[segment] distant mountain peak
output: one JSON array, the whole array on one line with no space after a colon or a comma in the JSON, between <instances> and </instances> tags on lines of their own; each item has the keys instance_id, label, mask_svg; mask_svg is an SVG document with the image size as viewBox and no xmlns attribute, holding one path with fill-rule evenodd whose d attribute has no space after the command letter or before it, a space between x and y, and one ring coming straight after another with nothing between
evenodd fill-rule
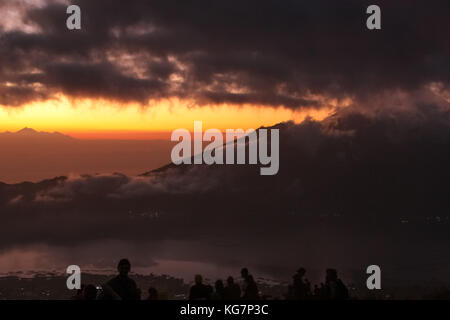
<instances>
[{"instance_id":1,"label":"distant mountain peak","mask_svg":"<svg viewBox=\"0 0 450 320\"><path fill-rule=\"evenodd\" d=\"M11 132L7 131L2 133L0 133L0 136L11 137L38 137L40 138L45 137L49 138L51 137L64 138L68 138L73 139L73 138L67 135L61 134L63 133L55 132L51 133L51 132L38 131L28 127L24 127L24 128L20 130L15 132Z\"/></svg>"},{"instance_id":2,"label":"distant mountain peak","mask_svg":"<svg viewBox=\"0 0 450 320\"><path fill-rule=\"evenodd\" d=\"M37 131L31 128L25 127L24 128L16 132L18 134L34 134L38 133Z\"/></svg>"}]
</instances>

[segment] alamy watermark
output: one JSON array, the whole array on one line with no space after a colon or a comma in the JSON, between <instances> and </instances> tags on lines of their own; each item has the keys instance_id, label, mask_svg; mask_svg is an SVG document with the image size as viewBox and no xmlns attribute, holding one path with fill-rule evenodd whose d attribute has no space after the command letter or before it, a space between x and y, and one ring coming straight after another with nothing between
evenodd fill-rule
<instances>
[{"instance_id":1,"label":"alamy watermark","mask_svg":"<svg viewBox=\"0 0 450 320\"><path fill-rule=\"evenodd\" d=\"M202 125L202 121L194 121L194 136L191 140L191 133L186 129L177 129L171 133L171 140L180 142L173 147L171 154L171 159L173 163L177 165L184 164L206 164L210 165L215 164L223 165L246 164L259 164L265 166L260 169L260 175L274 175L278 173L279 169L279 129L260 129L256 132L253 128L245 131L242 129L227 129L225 133L217 129L208 129L203 134ZM203 142L211 142L206 146L203 150ZM268 141L269 138L268 133L270 133L270 144ZM193 141L193 153L192 150L192 139Z\"/></svg>"},{"instance_id":2,"label":"alamy watermark","mask_svg":"<svg viewBox=\"0 0 450 320\"><path fill-rule=\"evenodd\" d=\"M72 30L81 30L81 8L77 5L69 5L67 8L66 13L69 15L66 20L66 25L67 29ZM372 30L377 30L381 29L381 8L377 5L371 5L366 8L366 13L371 15L366 19L366 25L367 29Z\"/></svg>"},{"instance_id":3,"label":"alamy watermark","mask_svg":"<svg viewBox=\"0 0 450 320\"><path fill-rule=\"evenodd\" d=\"M81 289L81 270L79 266L77 265L71 265L67 267L66 272L69 276L66 281L66 285L69 290L77 290Z\"/></svg>"}]
</instances>

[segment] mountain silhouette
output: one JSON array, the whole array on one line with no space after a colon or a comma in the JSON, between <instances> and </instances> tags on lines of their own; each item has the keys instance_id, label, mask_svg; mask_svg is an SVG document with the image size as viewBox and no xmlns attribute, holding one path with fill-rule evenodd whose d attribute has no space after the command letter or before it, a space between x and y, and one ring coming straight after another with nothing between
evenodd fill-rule
<instances>
[{"instance_id":1,"label":"mountain silhouette","mask_svg":"<svg viewBox=\"0 0 450 320\"><path fill-rule=\"evenodd\" d=\"M16 132L16 134L34 134L38 133L37 131L31 128L26 127Z\"/></svg>"},{"instance_id":2,"label":"mountain silhouette","mask_svg":"<svg viewBox=\"0 0 450 320\"><path fill-rule=\"evenodd\" d=\"M67 139L75 139L67 135L62 134L58 132L52 132L54 133L47 132L43 132L37 131L31 128L25 127L24 128L15 132L11 132L7 131L2 133L0 133L0 138L6 137L9 138L41 138L46 138Z\"/></svg>"},{"instance_id":3,"label":"mountain silhouette","mask_svg":"<svg viewBox=\"0 0 450 320\"><path fill-rule=\"evenodd\" d=\"M71 174L86 174L120 172L133 175L150 168L156 168L170 160L170 154L171 142L162 140L89 140L77 139L58 132L40 132L30 128L26 127L16 132L6 132L0 133L0 149L5 151L0 158L0 181L12 183L24 181L38 181L49 178Z\"/></svg>"}]
</instances>

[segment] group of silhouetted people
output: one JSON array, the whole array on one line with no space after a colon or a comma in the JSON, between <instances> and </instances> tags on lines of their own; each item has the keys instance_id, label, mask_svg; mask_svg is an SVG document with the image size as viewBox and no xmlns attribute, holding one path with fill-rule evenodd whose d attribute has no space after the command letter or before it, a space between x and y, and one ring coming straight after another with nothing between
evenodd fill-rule
<instances>
[{"instance_id":1,"label":"group of silhouetted people","mask_svg":"<svg viewBox=\"0 0 450 320\"><path fill-rule=\"evenodd\" d=\"M326 272L325 283L321 282L320 286L316 285L312 289L309 281L304 277L306 270L301 267L293 277L293 284L289 286L286 298L292 300L307 300L311 299L322 300L345 300L349 299L349 293L347 288L341 279L338 278L337 270L333 269L327 269Z\"/></svg>"},{"instance_id":2,"label":"group of silhouetted people","mask_svg":"<svg viewBox=\"0 0 450 320\"><path fill-rule=\"evenodd\" d=\"M253 277L249 272L247 268L242 268L241 273L242 281L241 285L235 282L234 278L230 276L226 279L226 286L222 280L217 280L213 286L203 283L203 277L199 274L195 276L195 282L190 289L189 294L189 300L260 300L260 295L257 284ZM74 299L79 300L141 300L141 291L137 286L135 281L128 276L131 269L131 265L128 259L121 259L117 268L119 274L100 287L97 287L91 284L83 286L77 293ZM349 299L348 289L338 276L336 269L327 269L326 274L325 283L321 283L320 286L315 285L313 290L309 281L304 277L306 272L305 268L300 268L293 277L293 283L288 288L288 292L285 298L292 300L306 300L310 299L327 300L344 300ZM147 300L158 300L158 290L151 286L148 290L148 295Z\"/></svg>"},{"instance_id":3,"label":"group of silhouetted people","mask_svg":"<svg viewBox=\"0 0 450 320\"><path fill-rule=\"evenodd\" d=\"M215 282L214 288L210 285L203 284L203 279L201 275L195 275L195 284L191 287L189 295L189 300L237 300L241 299L246 300L258 300L260 296L257 285L253 277L249 272L247 268L243 268L241 271L241 275L243 280L242 289L239 284L235 283L234 278L230 276L228 277L226 287L221 279Z\"/></svg>"}]
</instances>

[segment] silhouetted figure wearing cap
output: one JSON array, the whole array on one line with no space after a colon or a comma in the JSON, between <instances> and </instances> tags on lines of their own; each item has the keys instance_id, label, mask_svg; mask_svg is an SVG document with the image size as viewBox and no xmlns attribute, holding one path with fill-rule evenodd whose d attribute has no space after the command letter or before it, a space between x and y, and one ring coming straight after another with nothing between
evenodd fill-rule
<instances>
[{"instance_id":1,"label":"silhouetted figure wearing cap","mask_svg":"<svg viewBox=\"0 0 450 320\"><path fill-rule=\"evenodd\" d=\"M195 283L190 289L189 300L206 300L210 299L211 292L211 288L208 286L203 284L203 279L201 275L196 275L195 278Z\"/></svg>"},{"instance_id":2,"label":"silhouetted figure wearing cap","mask_svg":"<svg viewBox=\"0 0 450 320\"><path fill-rule=\"evenodd\" d=\"M107 283L107 286L114 291L115 294L123 300L140 300L140 292L134 280L131 279L128 275L131 269L131 265L128 259L122 259L119 263L117 268L119 273L119 275L112 279Z\"/></svg>"},{"instance_id":3,"label":"silhouetted figure wearing cap","mask_svg":"<svg viewBox=\"0 0 450 320\"><path fill-rule=\"evenodd\" d=\"M339 279L337 274L337 270L333 269L327 269L326 272L326 281L325 285L326 289L326 298L332 300L347 300L349 297L348 290L344 283Z\"/></svg>"},{"instance_id":4,"label":"silhouetted figure wearing cap","mask_svg":"<svg viewBox=\"0 0 450 320\"><path fill-rule=\"evenodd\" d=\"M294 274L293 278L293 282L291 298L294 299L299 300L303 300L307 298L308 294L308 287L307 283L303 280L304 274L305 276L306 270L303 268L299 268L301 269L298 269L296 274Z\"/></svg>"},{"instance_id":5,"label":"silhouetted figure wearing cap","mask_svg":"<svg viewBox=\"0 0 450 320\"><path fill-rule=\"evenodd\" d=\"M241 296L241 290L239 285L235 283L233 277L232 278L231 276L227 278L227 286L225 287L224 294L224 299L229 300L239 300Z\"/></svg>"}]
</instances>

